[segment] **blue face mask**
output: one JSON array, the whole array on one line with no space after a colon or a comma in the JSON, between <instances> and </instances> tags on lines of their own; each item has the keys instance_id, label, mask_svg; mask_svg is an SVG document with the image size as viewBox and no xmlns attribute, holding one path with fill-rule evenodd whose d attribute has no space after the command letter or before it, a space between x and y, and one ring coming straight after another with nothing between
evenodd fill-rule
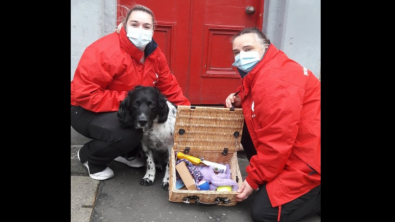
<instances>
[{"instance_id":1,"label":"blue face mask","mask_svg":"<svg viewBox=\"0 0 395 222\"><path fill-rule=\"evenodd\" d=\"M260 61L259 53L256 51L250 51L246 52L242 51L237 55L235 57L235 61L232 65L243 71L248 73L253 68L254 68L256 64Z\"/></svg>"}]
</instances>

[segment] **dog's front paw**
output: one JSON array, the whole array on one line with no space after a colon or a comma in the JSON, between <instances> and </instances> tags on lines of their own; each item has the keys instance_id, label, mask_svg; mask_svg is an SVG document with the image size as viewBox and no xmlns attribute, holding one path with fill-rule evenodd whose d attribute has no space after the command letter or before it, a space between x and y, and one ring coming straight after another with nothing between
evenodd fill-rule
<instances>
[{"instance_id":1,"label":"dog's front paw","mask_svg":"<svg viewBox=\"0 0 395 222\"><path fill-rule=\"evenodd\" d=\"M167 182L162 182L162 188L166 191L170 190L169 189L169 183Z\"/></svg>"},{"instance_id":2,"label":"dog's front paw","mask_svg":"<svg viewBox=\"0 0 395 222\"><path fill-rule=\"evenodd\" d=\"M153 184L153 181L147 178L143 178L142 180L141 178L140 184L144 186L148 186Z\"/></svg>"}]
</instances>

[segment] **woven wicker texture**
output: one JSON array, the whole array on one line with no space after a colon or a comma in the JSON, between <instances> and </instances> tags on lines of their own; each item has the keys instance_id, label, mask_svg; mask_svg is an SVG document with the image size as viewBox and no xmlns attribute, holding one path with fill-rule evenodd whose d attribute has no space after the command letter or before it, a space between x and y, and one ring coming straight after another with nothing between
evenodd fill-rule
<instances>
[{"instance_id":1,"label":"woven wicker texture","mask_svg":"<svg viewBox=\"0 0 395 222\"><path fill-rule=\"evenodd\" d=\"M228 148L234 151L240 150L240 143L244 120L244 117L241 108L236 108L233 112L226 108L208 107L197 106L193 109L189 106L178 106L177 111L177 115L175 127L174 143L178 144L182 147L191 147L203 150L221 150L224 148ZM180 130L183 130L184 134L180 134Z\"/></svg>"},{"instance_id":2,"label":"woven wicker texture","mask_svg":"<svg viewBox=\"0 0 395 222\"><path fill-rule=\"evenodd\" d=\"M223 164L229 164L231 173L231 179L237 182L240 187L242 183L242 178L237 158L237 152L240 148L241 135L244 121L244 117L241 109L235 109L233 112L226 108L204 107L198 106L193 109L189 106L178 106L174 138L174 145L170 159L169 201L174 202L195 203L194 199L187 198L193 196L199 198L199 202L210 205L229 206L233 206L238 203L235 199L236 191L200 191L188 190L184 188L176 190L175 186L176 182L176 173L175 166L176 160L175 151L184 152L187 147L188 151L187 154L210 161ZM223 151L227 147L227 152ZM218 201L218 199L227 201Z\"/></svg>"}]
</instances>

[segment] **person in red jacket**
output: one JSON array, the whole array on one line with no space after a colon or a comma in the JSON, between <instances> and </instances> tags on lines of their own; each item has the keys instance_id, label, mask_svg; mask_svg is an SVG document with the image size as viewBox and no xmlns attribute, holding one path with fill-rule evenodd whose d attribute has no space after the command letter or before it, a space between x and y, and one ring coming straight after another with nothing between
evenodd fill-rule
<instances>
[{"instance_id":1,"label":"person in red jacket","mask_svg":"<svg viewBox=\"0 0 395 222\"><path fill-rule=\"evenodd\" d=\"M321 83L311 71L292 60L283 52L277 49L263 33L258 28L246 28L233 37L232 44L235 61L232 65L236 67L242 79L242 85L238 87L237 92L231 94L225 99L226 107L242 108L245 119L241 142L250 164L246 167L247 176L237 191L236 200L241 201L245 200L256 190L256 194L251 211L253 221L297 221L307 216L320 213L321 209L321 97Z\"/></svg>"},{"instance_id":2,"label":"person in red jacket","mask_svg":"<svg viewBox=\"0 0 395 222\"><path fill-rule=\"evenodd\" d=\"M147 7L140 5L136 5L127 12L125 20L121 24L118 30L97 40L86 48L81 57L71 83L71 126L79 133L92 140L84 144L77 154L80 161L88 170L89 176L96 180L105 180L114 176L114 172L106 165L115 160L131 167L142 167L145 162L142 158L138 156L138 151L143 134L141 130L121 128L117 118L117 112L121 101L126 98L128 91L139 85L156 87L168 100L176 105L190 105L189 101L184 95L175 76L171 73L164 55L152 37L156 24L153 12Z\"/></svg>"}]
</instances>

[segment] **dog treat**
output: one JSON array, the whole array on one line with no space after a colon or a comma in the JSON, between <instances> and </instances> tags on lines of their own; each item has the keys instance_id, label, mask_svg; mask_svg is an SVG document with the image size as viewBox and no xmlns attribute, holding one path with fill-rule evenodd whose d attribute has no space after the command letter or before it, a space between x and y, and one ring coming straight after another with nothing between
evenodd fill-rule
<instances>
[{"instance_id":1,"label":"dog treat","mask_svg":"<svg viewBox=\"0 0 395 222\"><path fill-rule=\"evenodd\" d=\"M195 165L199 165L201 163L205 164L207 166L212 166L214 171L214 172L218 173L222 173L226 172L227 167L225 165L216 163L210 161L204 160L200 160L202 159L193 156L187 155L181 152L177 152L177 158L180 159L185 159L189 161L193 164Z\"/></svg>"},{"instance_id":2,"label":"dog treat","mask_svg":"<svg viewBox=\"0 0 395 222\"><path fill-rule=\"evenodd\" d=\"M196 186L195 181L189 171L187 167L185 162L180 162L180 163L176 165L176 169L182 180L185 186L188 190L197 190Z\"/></svg>"}]
</instances>

